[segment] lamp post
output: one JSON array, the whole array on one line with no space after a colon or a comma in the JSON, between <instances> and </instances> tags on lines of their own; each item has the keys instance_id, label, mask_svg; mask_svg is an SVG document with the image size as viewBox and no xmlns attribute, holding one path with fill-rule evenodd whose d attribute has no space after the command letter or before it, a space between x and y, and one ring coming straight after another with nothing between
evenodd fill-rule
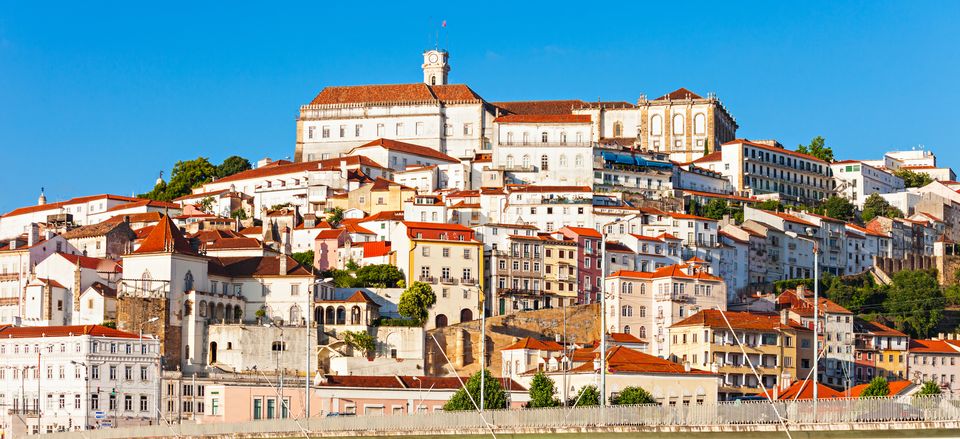
<instances>
[{"instance_id":1,"label":"lamp post","mask_svg":"<svg viewBox=\"0 0 960 439\"><path fill-rule=\"evenodd\" d=\"M814 421L816 422L818 410L818 391L819 353L820 353L819 340L819 244L816 239L805 237L793 232L786 232L785 234L793 238L810 242L813 246L814 263L813 268L814 309L813 313L814 331L814 336L813 391L813 407ZM807 227L805 230L806 234L811 236L815 233L813 228Z\"/></svg>"},{"instance_id":2,"label":"lamp post","mask_svg":"<svg viewBox=\"0 0 960 439\"><path fill-rule=\"evenodd\" d=\"M414 413L418 413L419 412L419 408L423 401L422 388L422 380L418 377L413 375L412 379L418 382L419 387L418 390L418 396L420 400L416 406L414 408Z\"/></svg>"},{"instance_id":3,"label":"lamp post","mask_svg":"<svg viewBox=\"0 0 960 439\"><path fill-rule=\"evenodd\" d=\"M607 235L607 229L613 225L622 222L629 221L636 217L636 213L624 217L607 223L602 226L600 231L601 233L600 252L599 257L601 258L600 307L601 322L600 335L601 340L600 359L600 398L601 416L607 405L606 394L606 343L607 333L606 310L606 290L607 264L605 255Z\"/></svg>"},{"instance_id":4,"label":"lamp post","mask_svg":"<svg viewBox=\"0 0 960 439\"><path fill-rule=\"evenodd\" d=\"M271 322L263 325L266 327L274 327L280 331L280 345L277 351L276 369L278 376L278 385L280 397L281 408L280 419L284 418L284 409L289 413L289 408L286 403L283 390L284 388L284 373L280 370L280 365L282 353L285 348L284 331L282 327Z\"/></svg>"},{"instance_id":5,"label":"lamp post","mask_svg":"<svg viewBox=\"0 0 960 439\"><path fill-rule=\"evenodd\" d=\"M481 321L481 342L480 353L481 357L480 384L480 412L483 412L485 407L485 384L486 360L485 349L486 345L485 334L485 295L481 285L478 288L478 296L480 305Z\"/></svg>"}]
</instances>

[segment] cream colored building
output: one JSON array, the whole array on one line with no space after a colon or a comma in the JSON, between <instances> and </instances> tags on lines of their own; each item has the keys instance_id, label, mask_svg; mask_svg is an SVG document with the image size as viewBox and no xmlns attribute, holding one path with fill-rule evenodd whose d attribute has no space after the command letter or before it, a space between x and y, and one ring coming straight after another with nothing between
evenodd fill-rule
<instances>
[{"instance_id":1,"label":"cream colored building","mask_svg":"<svg viewBox=\"0 0 960 439\"><path fill-rule=\"evenodd\" d=\"M787 314L766 314L743 312L722 312L718 310L704 310L671 326L669 334L671 356L675 361L719 373L721 380L719 392L722 399L760 393L764 389L784 389L794 381L805 379L813 365L813 331L788 318ZM754 368L760 376L762 381L757 380Z\"/></svg>"},{"instance_id":2,"label":"cream colored building","mask_svg":"<svg viewBox=\"0 0 960 439\"><path fill-rule=\"evenodd\" d=\"M642 150L669 153L671 161L690 162L719 149L719 145L735 139L738 124L715 95L711 93L705 98L685 88L682 88L650 101L643 94L637 104L639 111L639 130L637 134Z\"/></svg>"},{"instance_id":3,"label":"cream colored building","mask_svg":"<svg viewBox=\"0 0 960 439\"><path fill-rule=\"evenodd\" d=\"M365 184L356 189L350 191L344 196L328 198L328 208L341 208L345 210L352 208L357 208L371 215L386 211L402 211L404 207L404 202L412 199L416 196L417 190L392 181L381 178L377 178L374 182Z\"/></svg>"}]
</instances>

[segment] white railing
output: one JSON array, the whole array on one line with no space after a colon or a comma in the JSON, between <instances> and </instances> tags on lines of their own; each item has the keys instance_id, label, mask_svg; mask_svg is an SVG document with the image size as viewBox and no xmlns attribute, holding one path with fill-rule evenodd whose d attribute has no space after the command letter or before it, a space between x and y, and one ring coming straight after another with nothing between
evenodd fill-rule
<instances>
[{"instance_id":1,"label":"white railing","mask_svg":"<svg viewBox=\"0 0 960 439\"><path fill-rule=\"evenodd\" d=\"M901 398L834 399L820 400L815 419L812 401L746 401L705 404L648 405L610 406L603 413L598 407L558 408L485 411L483 418L475 411L421 413L417 414L321 417L308 420L279 419L232 423L161 425L87 431L84 435L90 439L185 436L190 437L242 434L246 437L254 437L258 434L288 433L299 436L304 430L317 433L346 432L356 436L380 432L408 432L412 434L453 434L466 431L496 431L507 432L517 429L537 429L629 426L638 427L714 427L774 424L796 425L805 424L842 424L876 422L895 423L922 421L929 427L931 422L960 421L960 397L905 397ZM42 434L43 438L73 438L76 432Z\"/></svg>"}]
</instances>

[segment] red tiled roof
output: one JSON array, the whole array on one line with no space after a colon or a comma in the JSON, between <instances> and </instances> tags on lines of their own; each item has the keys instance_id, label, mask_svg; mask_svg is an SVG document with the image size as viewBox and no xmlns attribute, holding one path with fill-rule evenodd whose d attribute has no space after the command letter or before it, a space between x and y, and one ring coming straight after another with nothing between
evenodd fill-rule
<instances>
[{"instance_id":1,"label":"red tiled roof","mask_svg":"<svg viewBox=\"0 0 960 439\"><path fill-rule=\"evenodd\" d=\"M309 104L314 105L358 104L365 103L436 102L480 102L481 98L466 85L458 84L435 86L430 86L424 83L403 84L366 85L354 86L333 86L324 88Z\"/></svg>"},{"instance_id":2,"label":"red tiled roof","mask_svg":"<svg viewBox=\"0 0 960 439\"><path fill-rule=\"evenodd\" d=\"M858 225L850 223L846 223L846 227L851 228L865 234L880 237L888 238L889 236L881 232L862 227Z\"/></svg>"},{"instance_id":3,"label":"red tiled roof","mask_svg":"<svg viewBox=\"0 0 960 439\"><path fill-rule=\"evenodd\" d=\"M813 331L790 319L786 325L781 322L781 316L777 314L771 314L748 312L721 311L713 309L700 311L696 314L672 325L671 327L694 326L702 326L714 328L728 328L727 321L733 329L770 331L788 328L806 331Z\"/></svg>"},{"instance_id":4,"label":"red tiled roof","mask_svg":"<svg viewBox=\"0 0 960 439\"><path fill-rule=\"evenodd\" d=\"M364 291L358 290L349 297L344 301L350 303L366 303L373 304L378 306L375 301L373 301Z\"/></svg>"},{"instance_id":5,"label":"red tiled roof","mask_svg":"<svg viewBox=\"0 0 960 439\"><path fill-rule=\"evenodd\" d=\"M759 200L755 198L738 196L734 195L700 191L690 190L684 189L682 193L707 198L729 199L737 201L748 202L759 202Z\"/></svg>"},{"instance_id":6,"label":"red tiled roof","mask_svg":"<svg viewBox=\"0 0 960 439\"><path fill-rule=\"evenodd\" d=\"M889 392L889 396L896 396L900 395L909 389L913 387L913 383L906 380L888 381ZM866 383L859 385L850 388L850 396L854 398L859 398L864 390L871 384Z\"/></svg>"},{"instance_id":7,"label":"red tiled roof","mask_svg":"<svg viewBox=\"0 0 960 439\"><path fill-rule=\"evenodd\" d=\"M101 199L127 201L129 202L140 201L139 198L108 194L102 194L89 196L78 197L64 201L39 205L27 206L15 209L5 214L0 215L0 217L6 217L49 210L56 210L68 205L80 204Z\"/></svg>"},{"instance_id":8,"label":"red tiled roof","mask_svg":"<svg viewBox=\"0 0 960 439\"><path fill-rule=\"evenodd\" d=\"M409 376L378 375L374 376L349 375L326 375L317 386L322 387L337 387L360 388L389 389L438 389L455 390L461 388L463 383L468 381L470 377L435 377L421 376L417 377ZM504 389L510 389L514 391L527 391L524 387L513 380L501 378L497 378L501 383Z\"/></svg>"},{"instance_id":9,"label":"red tiled roof","mask_svg":"<svg viewBox=\"0 0 960 439\"><path fill-rule=\"evenodd\" d=\"M133 223L154 222L159 222L162 215L162 212L153 211L149 212L133 213L115 215L104 221L106 223L112 223L121 222L129 219L129 222Z\"/></svg>"},{"instance_id":10,"label":"red tiled roof","mask_svg":"<svg viewBox=\"0 0 960 439\"><path fill-rule=\"evenodd\" d=\"M714 281L722 281L722 278L710 274L700 269L691 275L684 272L683 269L688 268L688 264L676 264L659 268L652 272L648 272L625 270L618 270L610 275L614 277L645 278L659 278L670 277L677 278L696 279Z\"/></svg>"},{"instance_id":11,"label":"red tiled roof","mask_svg":"<svg viewBox=\"0 0 960 439\"><path fill-rule=\"evenodd\" d=\"M762 211L780 218L786 221L791 222L798 224L815 227L820 227L815 224L809 221L800 218L793 215L782 212L770 211L766 210L762 210Z\"/></svg>"},{"instance_id":12,"label":"red tiled roof","mask_svg":"<svg viewBox=\"0 0 960 439\"><path fill-rule=\"evenodd\" d=\"M578 192L594 192L591 186L570 186L548 185L523 185L509 184L505 187L509 192L530 193L555 193Z\"/></svg>"},{"instance_id":13,"label":"red tiled roof","mask_svg":"<svg viewBox=\"0 0 960 439\"><path fill-rule=\"evenodd\" d=\"M540 115L534 114L515 114L497 117L494 121L496 123L590 123L592 118L588 115L570 114Z\"/></svg>"},{"instance_id":14,"label":"red tiled roof","mask_svg":"<svg viewBox=\"0 0 960 439\"><path fill-rule=\"evenodd\" d=\"M375 214L371 215L358 220L358 222L381 221L401 221L404 219L404 215L403 211L382 211Z\"/></svg>"},{"instance_id":15,"label":"red tiled roof","mask_svg":"<svg viewBox=\"0 0 960 439\"><path fill-rule=\"evenodd\" d=\"M229 257L222 257L210 258L208 262L208 266L211 272L224 274L232 276L312 276L313 274L306 268L289 256L282 255L280 256ZM286 258L286 264L287 268L285 274L280 274L280 257Z\"/></svg>"},{"instance_id":16,"label":"red tiled roof","mask_svg":"<svg viewBox=\"0 0 960 439\"><path fill-rule=\"evenodd\" d=\"M61 337L84 335L100 337L129 338L139 338L138 334L126 332L100 325L72 325L70 326L22 327L8 326L0 328L0 338L4 339L9 338Z\"/></svg>"},{"instance_id":17,"label":"red tiled roof","mask_svg":"<svg viewBox=\"0 0 960 439\"><path fill-rule=\"evenodd\" d=\"M78 261L81 268L96 270L100 267L103 262L109 260L97 258L60 252L56 253L56 254L62 257L72 264L76 265Z\"/></svg>"},{"instance_id":18,"label":"red tiled roof","mask_svg":"<svg viewBox=\"0 0 960 439\"><path fill-rule=\"evenodd\" d=\"M623 333L608 333L608 339L618 343L644 343L644 341L631 334Z\"/></svg>"},{"instance_id":19,"label":"red tiled roof","mask_svg":"<svg viewBox=\"0 0 960 439\"><path fill-rule=\"evenodd\" d=\"M158 224L152 228L150 232L142 242L139 247L134 253L173 252L192 254L195 253L188 241L184 238L183 234L177 226L170 220L169 216L163 216Z\"/></svg>"},{"instance_id":20,"label":"red tiled roof","mask_svg":"<svg viewBox=\"0 0 960 439\"><path fill-rule=\"evenodd\" d=\"M359 223L365 220L360 219L345 219L340 224L348 233L353 234L358 234L375 235L375 233L359 224Z\"/></svg>"},{"instance_id":21,"label":"red tiled roof","mask_svg":"<svg viewBox=\"0 0 960 439\"><path fill-rule=\"evenodd\" d=\"M263 248L261 242L255 238L242 237L240 238L224 238L213 241L205 245L205 249L211 250L216 249L251 249L249 248L258 249Z\"/></svg>"},{"instance_id":22,"label":"red tiled roof","mask_svg":"<svg viewBox=\"0 0 960 439\"><path fill-rule=\"evenodd\" d=\"M145 199L142 200L115 206L106 211L109 212L140 207L159 207L179 210L183 207L178 204L168 202Z\"/></svg>"},{"instance_id":23,"label":"red tiled roof","mask_svg":"<svg viewBox=\"0 0 960 439\"><path fill-rule=\"evenodd\" d=\"M373 241L369 242L364 242L359 244L363 249L363 257L366 258L381 257L390 253L391 249L391 241Z\"/></svg>"},{"instance_id":24,"label":"red tiled roof","mask_svg":"<svg viewBox=\"0 0 960 439\"><path fill-rule=\"evenodd\" d=\"M441 152L431 148L404 142L388 139L381 138L356 147L349 151L351 155L358 149L374 147L381 147L385 149L395 151L432 158L452 163L458 163L459 160Z\"/></svg>"},{"instance_id":25,"label":"red tiled roof","mask_svg":"<svg viewBox=\"0 0 960 439\"><path fill-rule=\"evenodd\" d=\"M217 180L216 183L220 183L269 177L278 175L302 173L318 170L336 170L340 169L340 164L343 160L348 167L364 166L387 169L364 155L354 155L315 161L300 162L294 163L288 161L280 160L271 163L267 165L234 174Z\"/></svg>"},{"instance_id":26,"label":"red tiled roof","mask_svg":"<svg viewBox=\"0 0 960 439\"><path fill-rule=\"evenodd\" d=\"M788 387L779 392L778 400L808 400L813 398L813 391L814 385L813 381L796 381ZM829 399L844 398L845 394L817 382L818 398L823 399ZM767 396L767 392L773 393L773 390L767 389L760 393Z\"/></svg>"},{"instance_id":27,"label":"red tiled roof","mask_svg":"<svg viewBox=\"0 0 960 439\"><path fill-rule=\"evenodd\" d=\"M338 239L341 235L347 231L344 229L324 229L319 232L315 238L316 239Z\"/></svg>"},{"instance_id":28,"label":"red tiled roof","mask_svg":"<svg viewBox=\"0 0 960 439\"><path fill-rule=\"evenodd\" d=\"M761 143L755 142L745 139L735 139L735 140L724 143L721 146L740 144L748 145L752 147L763 149L773 152L794 156L816 162L827 164L825 161L810 155L797 152Z\"/></svg>"},{"instance_id":29,"label":"red tiled roof","mask_svg":"<svg viewBox=\"0 0 960 439\"><path fill-rule=\"evenodd\" d=\"M259 235L263 232L261 226L253 226L251 227L247 227L243 229L241 229L239 233L243 235L248 235L255 234Z\"/></svg>"},{"instance_id":30,"label":"red tiled roof","mask_svg":"<svg viewBox=\"0 0 960 439\"><path fill-rule=\"evenodd\" d=\"M875 322L857 319L856 322L859 327L859 331L866 332L874 335L885 336L907 337L905 333L889 327L878 322Z\"/></svg>"},{"instance_id":31,"label":"red tiled roof","mask_svg":"<svg viewBox=\"0 0 960 439\"><path fill-rule=\"evenodd\" d=\"M529 101L495 102L492 104L509 114L528 115L549 115L572 114L573 108L578 108L583 106L586 102L579 100L549 100L545 101Z\"/></svg>"},{"instance_id":32,"label":"red tiled roof","mask_svg":"<svg viewBox=\"0 0 960 439\"><path fill-rule=\"evenodd\" d=\"M35 279L35 280L40 282L51 286L57 288L65 289L65 287L57 281L53 279L43 278L39 278L39 277Z\"/></svg>"},{"instance_id":33,"label":"red tiled roof","mask_svg":"<svg viewBox=\"0 0 960 439\"><path fill-rule=\"evenodd\" d=\"M621 346L614 346L607 351L607 365L609 373L643 373L666 374L691 374L700 375L702 374L709 375L713 373L696 369L685 370L684 365L679 364L635 350ZM588 363L583 366L589 366L589 370L593 371L593 364Z\"/></svg>"},{"instance_id":34,"label":"red tiled roof","mask_svg":"<svg viewBox=\"0 0 960 439\"><path fill-rule=\"evenodd\" d=\"M715 162L722 160L722 151L715 151L700 158L692 161L692 163Z\"/></svg>"},{"instance_id":35,"label":"red tiled roof","mask_svg":"<svg viewBox=\"0 0 960 439\"><path fill-rule=\"evenodd\" d=\"M398 187L402 190L416 190L401 184L381 177L377 177L371 184L371 191L385 191L392 187Z\"/></svg>"},{"instance_id":36,"label":"red tiled roof","mask_svg":"<svg viewBox=\"0 0 960 439\"><path fill-rule=\"evenodd\" d=\"M960 350L954 345L944 340L920 339L910 339L909 353L935 353L960 355Z\"/></svg>"},{"instance_id":37,"label":"red tiled roof","mask_svg":"<svg viewBox=\"0 0 960 439\"><path fill-rule=\"evenodd\" d=\"M813 315L813 301L812 292L810 297L800 298L795 289L787 289L777 297L777 303L782 306L785 305L792 310L802 315ZM852 312L828 299L820 297L820 303L819 310L821 313L844 314L853 314Z\"/></svg>"},{"instance_id":38,"label":"red tiled roof","mask_svg":"<svg viewBox=\"0 0 960 439\"><path fill-rule=\"evenodd\" d=\"M531 337L526 337L500 350L516 350L520 349L550 351L562 351L563 349L562 345L553 341L549 340L544 341L535 339Z\"/></svg>"},{"instance_id":39,"label":"red tiled roof","mask_svg":"<svg viewBox=\"0 0 960 439\"><path fill-rule=\"evenodd\" d=\"M682 87L653 100L665 100L670 99L670 100L693 99L703 99L701 96L685 88Z\"/></svg>"},{"instance_id":40,"label":"red tiled roof","mask_svg":"<svg viewBox=\"0 0 960 439\"><path fill-rule=\"evenodd\" d=\"M603 238L600 232L594 229L590 228L580 227L564 226L560 231L567 230L577 235L584 236L592 238Z\"/></svg>"}]
</instances>

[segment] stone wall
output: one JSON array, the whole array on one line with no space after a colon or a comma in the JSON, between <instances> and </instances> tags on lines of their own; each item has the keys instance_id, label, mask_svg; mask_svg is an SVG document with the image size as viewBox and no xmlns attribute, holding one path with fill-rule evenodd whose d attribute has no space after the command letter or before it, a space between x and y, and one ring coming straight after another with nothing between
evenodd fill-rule
<instances>
[{"instance_id":1,"label":"stone wall","mask_svg":"<svg viewBox=\"0 0 960 439\"><path fill-rule=\"evenodd\" d=\"M182 354L182 327L164 324L169 321L168 298L147 298L126 296L120 295L117 302L117 329L137 334L142 329L144 335L155 335L161 340L160 348L163 367L168 370L174 370L181 364ZM158 317L158 320L148 323L144 323L154 317Z\"/></svg>"},{"instance_id":2,"label":"stone wall","mask_svg":"<svg viewBox=\"0 0 960 439\"><path fill-rule=\"evenodd\" d=\"M566 339L572 343L584 343L599 339L599 317L597 304L577 306L521 312L504 316L486 318L486 348L488 368L493 375L501 376L501 349L525 337L555 340L562 339L564 332L564 314L566 314ZM463 376L470 375L480 369L480 320L468 322L428 331L426 335L426 351L425 366L426 374L435 376L452 375L456 372Z\"/></svg>"}]
</instances>

